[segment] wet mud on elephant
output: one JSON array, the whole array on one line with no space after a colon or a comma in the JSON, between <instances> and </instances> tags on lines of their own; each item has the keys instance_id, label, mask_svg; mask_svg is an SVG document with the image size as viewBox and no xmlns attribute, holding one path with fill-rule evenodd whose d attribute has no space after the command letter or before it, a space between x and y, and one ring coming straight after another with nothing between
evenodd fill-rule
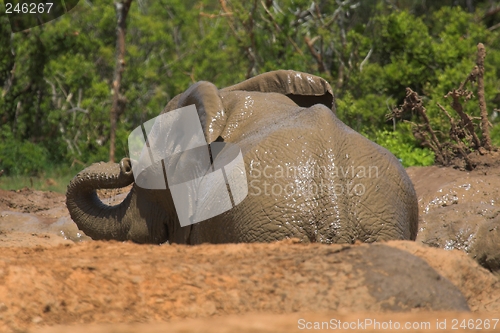
<instances>
[{"instance_id":1,"label":"wet mud on elephant","mask_svg":"<svg viewBox=\"0 0 500 333\"><path fill-rule=\"evenodd\" d=\"M245 242L267 242L297 237L304 242L339 243L370 242L395 239L413 240L417 237L418 211L417 198L412 184L402 165L390 152L365 138L341 122L336 116L334 98L330 85L320 77L293 71L281 70L263 74L230 87L219 89L209 82L199 82L171 100L162 113L169 112L188 105L195 104L207 143L221 141L237 145L241 150L247 175L248 194L244 200L229 211L193 225L181 227L169 190L151 190L142 188L135 184L130 160L126 157L119 163L96 163L81 172L68 184L67 205L72 218L81 230L94 239L131 240L140 243L161 243L167 241L186 244ZM124 201L116 206L103 205L96 194L96 189L123 187L133 183L132 189Z\"/></svg>"}]
</instances>

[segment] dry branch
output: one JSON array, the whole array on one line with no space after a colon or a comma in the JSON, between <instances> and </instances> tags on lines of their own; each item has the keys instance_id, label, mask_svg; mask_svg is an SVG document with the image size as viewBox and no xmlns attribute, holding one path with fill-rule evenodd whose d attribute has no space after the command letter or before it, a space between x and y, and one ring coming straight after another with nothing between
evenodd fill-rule
<instances>
[{"instance_id":1,"label":"dry branch","mask_svg":"<svg viewBox=\"0 0 500 333\"><path fill-rule=\"evenodd\" d=\"M309 49L311 54L312 54L316 61L318 65L318 68L319 72L324 73L326 72L326 68L322 58L322 55L315 50L314 46L314 42L321 37L317 36L315 37L311 40L308 36L304 36L304 40Z\"/></svg>"},{"instance_id":2,"label":"dry branch","mask_svg":"<svg viewBox=\"0 0 500 333\"><path fill-rule=\"evenodd\" d=\"M439 103L437 103L438 107L443 111L448 118L450 123L450 130L449 135L456 143L454 147L462 156L466 162L467 168L471 169L473 167L471 162L468 156L468 149L462 141L461 139L466 136L465 132L462 128L457 126L453 118L445 108Z\"/></svg>"},{"instance_id":3,"label":"dry branch","mask_svg":"<svg viewBox=\"0 0 500 333\"><path fill-rule=\"evenodd\" d=\"M499 11L500 13L500 6L496 6L498 7L492 8L485 13L482 18L483 20L488 17L491 16L492 16L498 13Z\"/></svg>"},{"instance_id":4,"label":"dry branch","mask_svg":"<svg viewBox=\"0 0 500 333\"><path fill-rule=\"evenodd\" d=\"M414 126L414 135L416 139L420 141L421 144L427 146L435 153L435 157L438 162L443 165L447 165L449 162L449 157L446 150L440 142L434 130L433 130L425 108L419 95L410 88L406 88L406 96L403 105L399 108L394 108L388 118L394 119L401 118L403 113L407 111L415 112L420 115L423 120L423 124L419 125L412 123Z\"/></svg>"},{"instance_id":5,"label":"dry branch","mask_svg":"<svg viewBox=\"0 0 500 333\"><path fill-rule=\"evenodd\" d=\"M451 105L460 117L461 119L461 124L469 133L472 137L472 140L474 144L474 148L477 149L481 146L480 140L475 132L475 128L473 123L472 118L463 111L463 107L458 99L461 97L465 97L466 100L471 98L472 93L465 90L458 89L454 89L454 90L450 92L444 96L446 98L451 96L453 100Z\"/></svg>"},{"instance_id":6,"label":"dry branch","mask_svg":"<svg viewBox=\"0 0 500 333\"><path fill-rule=\"evenodd\" d=\"M486 103L484 89L484 62L486 54L485 48L483 44L479 43L477 46L478 51L476 64L478 69L477 79L478 87L478 94L479 104L481 119L482 141L482 146L488 151L492 151L492 146L489 131L488 112L486 107Z\"/></svg>"},{"instance_id":7,"label":"dry branch","mask_svg":"<svg viewBox=\"0 0 500 333\"><path fill-rule=\"evenodd\" d=\"M426 128L432 139L432 141L441 152L442 149L441 145L436 135L431 126L430 121L427 115L425 107L423 107L422 101L420 97L417 93L407 87L407 98L409 101L409 105L412 109L412 111L418 112L424 121L424 125ZM405 98L405 104L407 101Z\"/></svg>"},{"instance_id":8,"label":"dry branch","mask_svg":"<svg viewBox=\"0 0 500 333\"><path fill-rule=\"evenodd\" d=\"M488 28L489 31L492 31L498 28L500 28L500 22Z\"/></svg>"},{"instance_id":9,"label":"dry branch","mask_svg":"<svg viewBox=\"0 0 500 333\"><path fill-rule=\"evenodd\" d=\"M212 14L201 12L200 12L199 16L206 17L212 19L227 16L231 16L234 14L230 12L226 13Z\"/></svg>"}]
</instances>

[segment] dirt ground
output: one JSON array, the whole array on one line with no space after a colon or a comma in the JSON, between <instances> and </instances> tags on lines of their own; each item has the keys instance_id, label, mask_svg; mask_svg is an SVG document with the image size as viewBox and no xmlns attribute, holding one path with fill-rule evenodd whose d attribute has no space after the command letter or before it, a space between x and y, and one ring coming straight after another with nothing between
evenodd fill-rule
<instances>
[{"instance_id":1,"label":"dirt ground","mask_svg":"<svg viewBox=\"0 0 500 333\"><path fill-rule=\"evenodd\" d=\"M380 244L331 245L298 243L292 240L270 244L242 244L189 246L169 245L156 246L127 243L92 241L78 230L69 217L61 194L28 190L0 191L0 332L283 332L310 330L380 332L389 330L414 332L455 331L500 331L500 279L475 261L471 252L477 242L476 235L482 224L495 222L500 214L500 168L495 162L471 172L435 167L407 169L418 193L421 219L417 242L397 241ZM123 194L108 192L110 202L118 203Z\"/></svg>"}]
</instances>

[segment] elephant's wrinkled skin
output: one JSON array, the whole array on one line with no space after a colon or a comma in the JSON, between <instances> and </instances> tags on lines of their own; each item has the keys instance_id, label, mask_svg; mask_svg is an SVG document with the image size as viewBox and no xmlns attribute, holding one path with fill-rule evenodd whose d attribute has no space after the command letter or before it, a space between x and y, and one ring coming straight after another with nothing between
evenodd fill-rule
<instances>
[{"instance_id":1,"label":"elephant's wrinkled skin","mask_svg":"<svg viewBox=\"0 0 500 333\"><path fill-rule=\"evenodd\" d=\"M101 163L92 165L77 175L68 186L67 205L73 219L86 234L95 239L111 239L158 243L167 241L187 244L270 241L296 237L304 242L349 243L359 240L366 242L394 239L416 239L418 216L417 198L412 183L398 160L388 151L365 138L342 123L335 115L334 98L329 84L321 78L303 73L281 70L260 75L236 85L220 90L209 82L197 82L184 93L173 98L163 112L167 112L192 104L196 105L207 142L221 141L237 144L242 150L249 186L248 196L236 207L208 220L181 228L175 210L169 190L145 190L135 184L123 204L111 207L101 204L94 189L122 187L134 182L129 160L124 158L120 164Z\"/></svg>"}]
</instances>

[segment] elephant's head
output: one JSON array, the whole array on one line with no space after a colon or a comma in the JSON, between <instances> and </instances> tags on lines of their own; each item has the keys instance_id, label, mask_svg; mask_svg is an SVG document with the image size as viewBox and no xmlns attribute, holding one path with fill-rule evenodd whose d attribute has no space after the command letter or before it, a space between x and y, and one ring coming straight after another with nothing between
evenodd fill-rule
<instances>
[{"instance_id":1,"label":"elephant's head","mask_svg":"<svg viewBox=\"0 0 500 333\"><path fill-rule=\"evenodd\" d=\"M183 243L189 242L189 226L181 229L169 190L146 190L134 184L131 191L123 202L115 206L109 206L102 203L96 193L96 189L117 188L124 187L133 183L134 179L129 159L125 158L119 163L97 163L87 168L74 177L67 189L67 206L72 218L81 230L94 239L130 240L141 243L159 243L167 241ZM224 107L221 94L233 91L248 91L280 94L290 103L296 106L307 107L317 104L325 105L334 112L334 98L330 85L323 79L312 75L288 70L281 70L263 74L230 87L219 90L210 82L199 82L194 84L185 92L172 99L162 113L168 112L192 104L196 106L207 143L215 142L224 132L228 115L231 111Z\"/></svg>"},{"instance_id":2,"label":"elephant's head","mask_svg":"<svg viewBox=\"0 0 500 333\"><path fill-rule=\"evenodd\" d=\"M167 241L167 230L164 223L167 217L166 211L155 209L155 204L147 202L150 191L142 193L144 190L134 185L124 200L119 205L111 206L102 203L96 192L97 189L113 189L125 187L133 183L134 179L129 158L124 158L118 163L95 163L78 174L73 178L68 187L66 204L72 218L81 230L93 239L118 240L131 240L141 243L161 243Z\"/></svg>"}]
</instances>

